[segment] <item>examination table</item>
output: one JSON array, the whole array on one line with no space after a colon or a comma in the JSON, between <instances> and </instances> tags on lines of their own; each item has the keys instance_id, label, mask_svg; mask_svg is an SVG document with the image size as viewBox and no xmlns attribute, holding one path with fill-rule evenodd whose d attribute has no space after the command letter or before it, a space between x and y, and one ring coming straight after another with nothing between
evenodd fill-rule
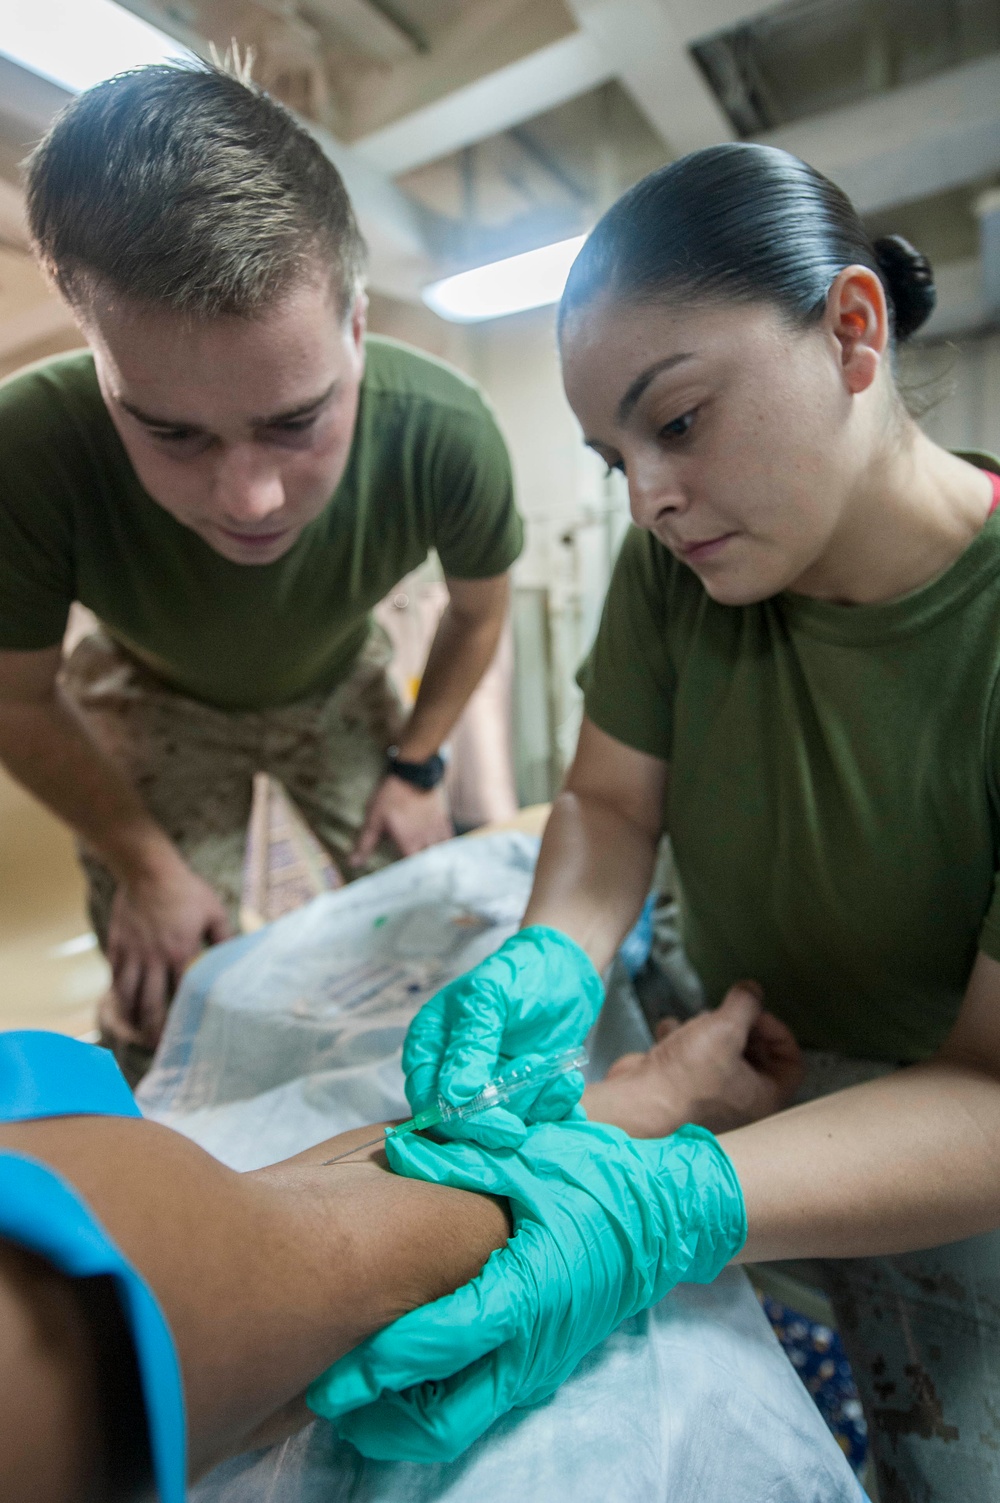
<instances>
[{"instance_id":1,"label":"examination table","mask_svg":"<svg viewBox=\"0 0 1000 1503\"><path fill-rule=\"evenodd\" d=\"M440 985L496 948L515 928L529 892L538 841L520 833L451 841L321 898L258 932L214 948L190 971L178 995L153 1068L138 1092L143 1112L186 1134L235 1169L251 1169L285 1157L339 1131L408 1113L398 1059L409 1017ZM730 1268L711 1287L681 1286L651 1311L622 1325L547 1403L505 1416L458 1461L444 1465L370 1463L319 1420L279 1446L222 1464L192 1490L192 1503L629 1503L863 1503L863 1492L770 1329L744 1273ZM624 992L613 992L589 1044L594 1075L625 1050L648 1047L645 1023Z\"/></svg>"}]
</instances>

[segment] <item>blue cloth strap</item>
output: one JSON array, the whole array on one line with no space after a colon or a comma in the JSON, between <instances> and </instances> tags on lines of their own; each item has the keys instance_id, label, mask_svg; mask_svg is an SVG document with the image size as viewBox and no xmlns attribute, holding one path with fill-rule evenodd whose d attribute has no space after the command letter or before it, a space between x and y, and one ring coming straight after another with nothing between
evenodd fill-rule
<instances>
[{"instance_id":1,"label":"blue cloth strap","mask_svg":"<svg viewBox=\"0 0 1000 1503\"><path fill-rule=\"evenodd\" d=\"M0 1121L19 1121L70 1115L108 1115L141 1117L141 1112L110 1051L52 1032L21 1030L0 1034Z\"/></svg>"},{"instance_id":2,"label":"blue cloth strap","mask_svg":"<svg viewBox=\"0 0 1000 1503\"><path fill-rule=\"evenodd\" d=\"M150 1287L124 1257L77 1192L53 1170L26 1154L0 1150L0 1236L41 1256L72 1278L112 1275L132 1334L141 1379L154 1473L160 1503L183 1503L186 1495L186 1427L181 1370L169 1326ZM0 1122L80 1114L142 1117L132 1095L109 1052L57 1034L22 1031L0 1034Z\"/></svg>"}]
</instances>

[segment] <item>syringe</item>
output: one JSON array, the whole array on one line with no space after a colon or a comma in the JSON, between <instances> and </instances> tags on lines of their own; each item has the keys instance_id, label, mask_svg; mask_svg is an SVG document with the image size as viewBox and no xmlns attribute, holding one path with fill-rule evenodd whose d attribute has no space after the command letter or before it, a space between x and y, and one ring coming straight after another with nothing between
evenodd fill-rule
<instances>
[{"instance_id":1,"label":"syringe","mask_svg":"<svg viewBox=\"0 0 1000 1503\"><path fill-rule=\"evenodd\" d=\"M323 1162L323 1166L338 1162L353 1154L381 1143L390 1138L459 1120L467 1120L497 1106L502 1105L529 1088L537 1089L552 1080L586 1065L589 1056L581 1046L552 1055L511 1065L492 1080L469 1102L456 1106L439 1096L435 1105L417 1113L414 1117L386 1130L385 1134Z\"/></svg>"}]
</instances>

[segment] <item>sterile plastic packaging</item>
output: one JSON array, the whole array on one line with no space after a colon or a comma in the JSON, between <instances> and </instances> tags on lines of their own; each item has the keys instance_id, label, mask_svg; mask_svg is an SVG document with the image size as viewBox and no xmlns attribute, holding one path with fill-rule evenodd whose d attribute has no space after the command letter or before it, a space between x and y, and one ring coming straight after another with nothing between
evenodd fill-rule
<instances>
[{"instance_id":1,"label":"sterile plastic packaging","mask_svg":"<svg viewBox=\"0 0 1000 1503\"><path fill-rule=\"evenodd\" d=\"M408 1019L433 990L498 947L515 928L529 891L538 841L511 834L452 841L325 896L257 933L215 948L189 973L177 997L155 1066L138 1093L143 1112L180 1130L236 1169L248 1169L278 1160L348 1128L409 1115L398 1059ZM507 1415L462 1457L446 1466L367 1462L320 1420L277 1447L227 1462L190 1490L191 1503L564 1503L863 1503L864 1494L776 1340L743 1273L731 1268L710 1286L681 1285L655 1308L622 1324L546 1403ZM587 1044L591 1074L600 1074L619 1053L649 1046L641 1014L613 994Z\"/></svg>"}]
</instances>

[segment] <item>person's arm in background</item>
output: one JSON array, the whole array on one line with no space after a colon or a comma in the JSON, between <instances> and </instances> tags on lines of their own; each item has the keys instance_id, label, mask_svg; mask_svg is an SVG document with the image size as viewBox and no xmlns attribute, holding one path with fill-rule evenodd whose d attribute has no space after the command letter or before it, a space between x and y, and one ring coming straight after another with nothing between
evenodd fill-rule
<instances>
[{"instance_id":1,"label":"person's arm in background","mask_svg":"<svg viewBox=\"0 0 1000 1503\"><path fill-rule=\"evenodd\" d=\"M192 1476L229 1454L274 1439L312 1417L297 1399L316 1375L350 1348L406 1311L445 1295L473 1277L508 1234L507 1216L495 1200L388 1174L375 1152L325 1168L321 1161L371 1136L371 1128L340 1136L272 1168L246 1174L233 1173L184 1137L156 1124L130 1118L74 1117L25 1122L0 1126L0 1146L42 1160L72 1184L158 1298L176 1343L184 1380ZM64 1417L83 1401L64 1359L49 1352L44 1359L54 1374L42 1416L55 1462L71 1447L83 1465L85 1447ZM16 1291L24 1284L0 1262L0 1335L17 1327L15 1347L34 1317ZM24 1456L13 1436L0 1450L10 1473ZM0 1393L11 1380L9 1339L0 1346ZM85 1342L64 1310L68 1330L86 1365ZM0 1495L13 1497L0 1470Z\"/></svg>"},{"instance_id":2,"label":"person's arm in background","mask_svg":"<svg viewBox=\"0 0 1000 1503\"><path fill-rule=\"evenodd\" d=\"M523 926L542 925L563 931L585 951L599 972L606 967L639 914L650 888L661 833L668 772L666 762L619 742L584 717L575 758L547 823Z\"/></svg>"},{"instance_id":3,"label":"person's arm in background","mask_svg":"<svg viewBox=\"0 0 1000 1503\"><path fill-rule=\"evenodd\" d=\"M400 738L398 755L403 762L422 762L439 751L493 659L503 628L510 600L509 573L482 579L445 579L450 597L435 634L412 713ZM404 857L451 837L453 830L441 787L426 792L389 773L380 784L370 804L351 861L356 867L366 863L383 836L390 837Z\"/></svg>"},{"instance_id":4,"label":"person's arm in background","mask_svg":"<svg viewBox=\"0 0 1000 1503\"><path fill-rule=\"evenodd\" d=\"M959 1018L933 1059L873 1082L841 1091L723 1136L720 1140L736 1169L746 1200L749 1236L741 1258L750 1261L812 1257L864 1257L912 1251L967 1238L1000 1226L1000 963L981 951L973 968Z\"/></svg>"},{"instance_id":5,"label":"person's arm in background","mask_svg":"<svg viewBox=\"0 0 1000 1503\"><path fill-rule=\"evenodd\" d=\"M185 968L205 944L228 936L227 914L210 887L190 869L163 829L156 823L123 772L100 749L58 683L61 647L34 651L0 651L0 759L14 778L68 824L107 866L118 882L109 928L108 958L113 970L115 991L126 1022L134 1028L137 1042L156 1043L169 1000Z\"/></svg>"}]
</instances>

